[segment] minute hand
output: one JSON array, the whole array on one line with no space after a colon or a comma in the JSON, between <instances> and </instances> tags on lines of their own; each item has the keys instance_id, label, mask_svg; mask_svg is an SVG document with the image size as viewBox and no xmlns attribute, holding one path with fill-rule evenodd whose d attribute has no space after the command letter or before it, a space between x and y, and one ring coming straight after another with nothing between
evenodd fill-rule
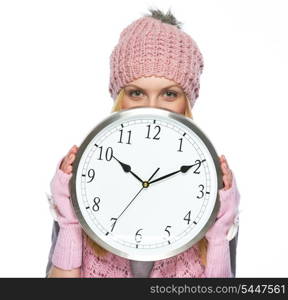
<instances>
[{"instance_id":1,"label":"minute hand","mask_svg":"<svg viewBox=\"0 0 288 300\"><path fill-rule=\"evenodd\" d=\"M193 166L197 164L192 164L194 165L182 166L181 167L179 170L168 174L156 179L149 182L149 184L151 184L164 179L169 177L180 172L185 173Z\"/></svg>"}]
</instances>

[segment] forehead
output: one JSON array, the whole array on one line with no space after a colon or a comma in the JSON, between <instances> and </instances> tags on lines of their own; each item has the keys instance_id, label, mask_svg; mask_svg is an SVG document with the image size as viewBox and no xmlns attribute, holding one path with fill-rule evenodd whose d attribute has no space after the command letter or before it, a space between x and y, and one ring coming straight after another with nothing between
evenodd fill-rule
<instances>
[{"instance_id":1,"label":"forehead","mask_svg":"<svg viewBox=\"0 0 288 300\"><path fill-rule=\"evenodd\" d=\"M137 79L133 81L128 83L127 86L131 85L135 85L143 89L148 90L157 90L165 88L169 86L175 85L179 87L181 90L181 86L176 83L175 81L162 77L151 76L149 77L142 77Z\"/></svg>"}]
</instances>

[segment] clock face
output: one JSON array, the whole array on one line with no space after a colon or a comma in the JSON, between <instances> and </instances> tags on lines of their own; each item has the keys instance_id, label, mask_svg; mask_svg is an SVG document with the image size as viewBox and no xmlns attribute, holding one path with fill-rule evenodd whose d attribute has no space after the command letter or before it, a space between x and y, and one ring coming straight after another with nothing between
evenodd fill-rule
<instances>
[{"instance_id":1,"label":"clock face","mask_svg":"<svg viewBox=\"0 0 288 300\"><path fill-rule=\"evenodd\" d=\"M164 109L142 107L124 110L112 114L93 129L80 146L73 167L74 172L70 182L71 199L77 216L85 232L97 243L104 248L113 253L129 259L148 261L168 258L184 251L202 238L214 220L219 206L218 190L221 186L220 173L218 162L218 155L206 135L189 119L183 116Z\"/></svg>"}]
</instances>

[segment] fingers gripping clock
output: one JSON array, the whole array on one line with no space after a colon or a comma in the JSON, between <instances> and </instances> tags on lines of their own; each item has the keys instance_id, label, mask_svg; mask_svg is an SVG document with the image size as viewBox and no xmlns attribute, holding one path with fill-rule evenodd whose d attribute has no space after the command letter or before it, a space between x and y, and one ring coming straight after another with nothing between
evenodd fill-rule
<instances>
[{"instance_id":1,"label":"fingers gripping clock","mask_svg":"<svg viewBox=\"0 0 288 300\"><path fill-rule=\"evenodd\" d=\"M126 258L145 261L153 261L170 257L178 254L184 251L201 239L214 221L219 207L219 199L218 190L222 188L221 172L216 151L208 138L192 120L171 111L164 109L145 107L124 110L112 114L96 126L83 141L79 148L73 167L74 172L69 184L72 203L80 223L87 234L96 242L108 251Z\"/></svg>"}]
</instances>

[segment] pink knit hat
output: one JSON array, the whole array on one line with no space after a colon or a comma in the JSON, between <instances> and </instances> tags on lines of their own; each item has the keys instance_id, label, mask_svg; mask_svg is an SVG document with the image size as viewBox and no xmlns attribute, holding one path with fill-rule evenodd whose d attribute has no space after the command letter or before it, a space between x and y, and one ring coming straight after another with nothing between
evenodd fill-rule
<instances>
[{"instance_id":1,"label":"pink knit hat","mask_svg":"<svg viewBox=\"0 0 288 300\"><path fill-rule=\"evenodd\" d=\"M110 78L109 91L113 99L115 100L120 90L129 83L143 76L147 77L151 76L164 77L177 83L182 87L192 107L199 95L199 90L200 86L199 79L203 69L203 58L195 41L187 34L175 26L149 16L145 16L133 22L122 31L118 43L113 50L110 57Z\"/></svg>"}]
</instances>

